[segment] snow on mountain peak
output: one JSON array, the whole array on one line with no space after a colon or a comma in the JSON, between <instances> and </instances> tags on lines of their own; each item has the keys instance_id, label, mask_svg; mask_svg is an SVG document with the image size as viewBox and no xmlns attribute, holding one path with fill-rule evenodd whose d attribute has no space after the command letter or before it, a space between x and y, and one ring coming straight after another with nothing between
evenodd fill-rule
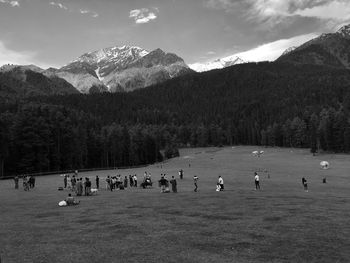
<instances>
[{"instance_id":1,"label":"snow on mountain peak","mask_svg":"<svg viewBox=\"0 0 350 263\"><path fill-rule=\"evenodd\" d=\"M337 32L337 33L342 35L344 37L349 37L350 35L350 24L348 25L346 25L340 28Z\"/></svg>"},{"instance_id":2,"label":"snow on mountain peak","mask_svg":"<svg viewBox=\"0 0 350 263\"><path fill-rule=\"evenodd\" d=\"M198 72L202 72L209 71L215 69L220 69L238 64L246 63L243 60L237 56L234 55L223 58L219 58L213 61L205 63L196 63L189 65L190 68Z\"/></svg>"}]
</instances>

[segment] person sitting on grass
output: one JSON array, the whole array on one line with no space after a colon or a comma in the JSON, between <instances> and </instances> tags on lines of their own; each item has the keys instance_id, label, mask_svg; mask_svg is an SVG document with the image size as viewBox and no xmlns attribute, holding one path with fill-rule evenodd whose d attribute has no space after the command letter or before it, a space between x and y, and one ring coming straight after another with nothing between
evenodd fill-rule
<instances>
[{"instance_id":1,"label":"person sitting on grass","mask_svg":"<svg viewBox=\"0 0 350 263\"><path fill-rule=\"evenodd\" d=\"M75 200L73 196L72 197L70 192L68 196L65 200L68 206L75 205L77 205L81 202L79 201Z\"/></svg>"}]
</instances>

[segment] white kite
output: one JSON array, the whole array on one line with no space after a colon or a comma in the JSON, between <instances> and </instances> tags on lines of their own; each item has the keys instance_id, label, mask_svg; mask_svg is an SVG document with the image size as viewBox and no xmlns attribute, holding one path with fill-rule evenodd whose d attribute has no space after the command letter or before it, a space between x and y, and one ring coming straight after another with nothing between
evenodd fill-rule
<instances>
[{"instance_id":1,"label":"white kite","mask_svg":"<svg viewBox=\"0 0 350 263\"><path fill-rule=\"evenodd\" d=\"M321 168L324 169L329 169L329 163L326 161L321 161L320 164Z\"/></svg>"}]
</instances>

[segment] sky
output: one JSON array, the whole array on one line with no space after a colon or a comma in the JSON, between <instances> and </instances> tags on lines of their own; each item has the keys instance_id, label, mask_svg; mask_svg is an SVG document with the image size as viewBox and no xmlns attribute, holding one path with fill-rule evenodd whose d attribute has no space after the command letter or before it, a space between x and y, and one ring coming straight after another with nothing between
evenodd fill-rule
<instances>
[{"instance_id":1,"label":"sky","mask_svg":"<svg viewBox=\"0 0 350 263\"><path fill-rule=\"evenodd\" d=\"M350 0L345 0L0 0L0 64L34 64L45 68L63 66L86 52L94 51L107 47L128 45L141 47L150 51L159 48L167 52L172 52L183 58L187 64L202 63L237 54L244 60L249 61L274 60L288 47L300 45L322 33L334 32L344 25L350 23Z\"/></svg>"}]
</instances>

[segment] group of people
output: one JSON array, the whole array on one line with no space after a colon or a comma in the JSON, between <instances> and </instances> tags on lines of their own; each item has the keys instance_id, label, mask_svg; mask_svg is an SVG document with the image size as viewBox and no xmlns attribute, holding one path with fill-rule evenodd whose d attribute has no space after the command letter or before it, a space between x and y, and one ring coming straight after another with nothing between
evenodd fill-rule
<instances>
[{"instance_id":1,"label":"group of people","mask_svg":"<svg viewBox=\"0 0 350 263\"><path fill-rule=\"evenodd\" d=\"M174 176L172 176L171 180L170 178L170 182L167 178L166 174L161 174L161 178L158 182L161 189L161 193L169 193L170 191L169 187L169 183L171 184L172 190L173 193L177 193L177 182Z\"/></svg>"},{"instance_id":2,"label":"group of people","mask_svg":"<svg viewBox=\"0 0 350 263\"><path fill-rule=\"evenodd\" d=\"M119 173L119 175L113 176L107 176L106 181L106 189L111 191L119 189L119 190L123 190L128 187L128 184L131 187L137 187L137 176L136 174L132 175L129 175L129 179L126 175L123 179Z\"/></svg>"},{"instance_id":3,"label":"group of people","mask_svg":"<svg viewBox=\"0 0 350 263\"><path fill-rule=\"evenodd\" d=\"M23 188L25 191L29 191L31 189L35 187L35 176L31 175L30 176L24 175L22 176L23 184ZM14 177L15 189L19 189L19 176L16 176Z\"/></svg>"},{"instance_id":4,"label":"group of people","mask_svg":"<svg viewBox=\"0 0 350 263\"><path fill-rule=\"evenodd\" d=\"M87 196L91 195L92 183L91 181L87 176L83 182L83 178L77 178L78 175L77 170L72 177L68 174L64 174L64 180L63 178L64 184L64 188L76 193L77 196L81 196L83 195ZM96 189L99 189L99 178L100 177L96 176Z\"/></svg>"}]
</instances>

